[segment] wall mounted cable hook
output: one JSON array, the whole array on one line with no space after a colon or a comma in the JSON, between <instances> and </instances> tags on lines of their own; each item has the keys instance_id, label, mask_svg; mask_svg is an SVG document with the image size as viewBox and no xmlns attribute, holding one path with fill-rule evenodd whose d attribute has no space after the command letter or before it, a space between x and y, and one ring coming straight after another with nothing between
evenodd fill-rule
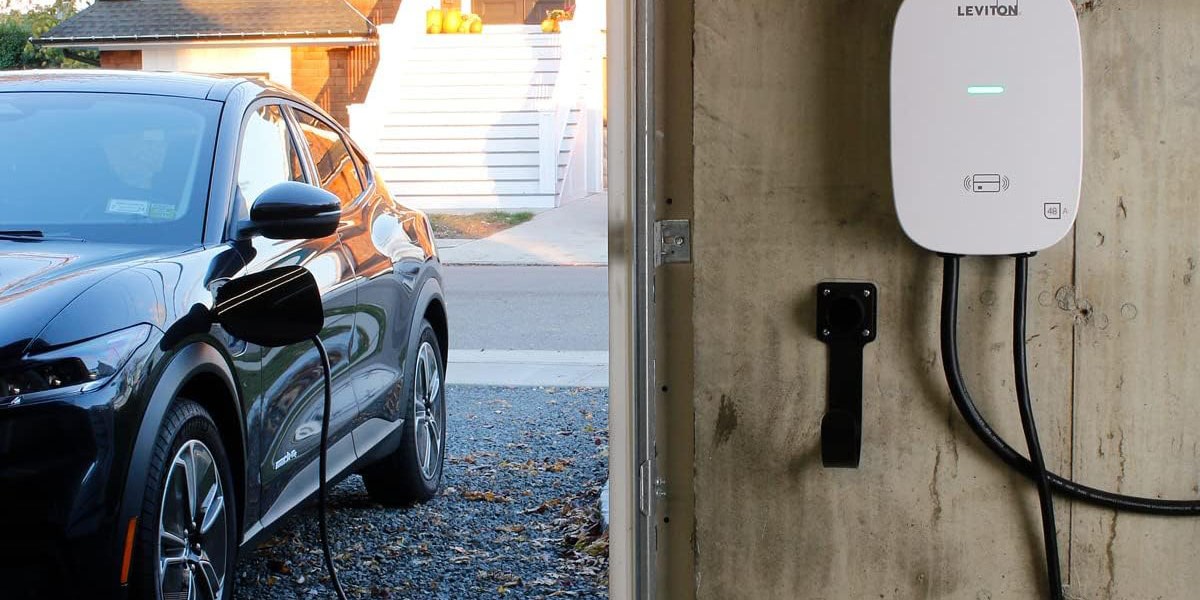
<instances>
[{"instance_id":1,"label":"wall mounted cable hook","mask_svg":"<svg viewBox=\"0 0 1200 600\"><path fill-rule=\"evenodd\" d=\"M878 291L874 284L863 282L823 282L817 286L817 337L829 347L828 393L826 413L822 420L821 433L822 464L827 468L857 468L860 461L862 438L863 349L876 339Z\"/></svg>"}]
</instances>

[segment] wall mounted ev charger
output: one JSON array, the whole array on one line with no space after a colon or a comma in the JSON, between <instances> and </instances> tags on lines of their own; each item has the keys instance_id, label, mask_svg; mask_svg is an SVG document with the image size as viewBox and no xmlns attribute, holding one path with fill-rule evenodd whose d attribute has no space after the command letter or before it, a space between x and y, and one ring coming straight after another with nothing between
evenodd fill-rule
<instances>
[{"instance_id":1,"label":"wall mounted ev charger","mask_svg":"<svg viewBox=\"0 0 1200 600\"><path fill-rule=\"evenodd\" d=\"M938 253L964 255L1006 255L1036 252L1056 244L1071 230L1078 208L1082 177L1083 85L1080 30L1072 2L1065 0L908 0L900 8L894 31L891 79L892 159L896 208L903 229L916 244Z\"/></svg>"}]
</instances>

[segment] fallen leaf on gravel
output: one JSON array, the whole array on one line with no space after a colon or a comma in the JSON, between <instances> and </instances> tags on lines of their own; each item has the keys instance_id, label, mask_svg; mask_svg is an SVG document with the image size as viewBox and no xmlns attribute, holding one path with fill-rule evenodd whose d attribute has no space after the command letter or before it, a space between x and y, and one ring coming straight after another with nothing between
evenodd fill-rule
<instances>
[{"instance_id":1,"label":"fallen leaf on gravel","mask_svg":"<svg viewBox=\"0 0 1200 600\"><path fill-rule=\"evenodd\" d=\"M591 556L607 556L608 552L609 544L607 539L603 539L592 543L583 549L585 553Z\"/></svg>"},{"instance_id":2,"label":"fallen leaf on gravel","mask_svg":"<svg viewBox=\"0 0 1200 600\"><path fill-rule=\"evenodd\" d=\"M495 503L510 502L510 498L493 493L495 492L489 491L482 492L469 490L463 492L462 497L469 501L482 501Z\"/></svg>"},{"instance_id":3,"label":"fallen leaf on gravel","mask_svg":"<svg viewBox=\"0 0 1200 600\"><path fill-rule=\"evenodd\" d=\"M520 524L513 525L503 526L495 528L498 531L504 531L512 533L521 533L525 531L526 527Z\"/></svg>"},{"instance_id":4,"label":"fallen leaf on gravel","mask_svg":"<svg viewBox=\"0 0 1200 600\"><path fill-rule=\"evenodd\" d=\"M268 568L276 573L286 575L291 573L291 567L282 561L277 559L270 559L267 564Z\"/></svg>"},{"instance_id":5,"label":"fallen leaf on gravel","mask_svg":"<svg viewBox=\"0 0 1200 600\"><path fill-rule=\"evenodd\" d=\"M536 507L522 511L525 514L540 514L558 506L560 502L558 499L552 499L542 503Z\"/></svg>"},{"instance_id":6,"label":"fallen leaf on gravel","mask_svg":"<svg viewBox=\"0 0 1200 600\"><path fill-rule=\"evenodd\" d=\"M570 459L560 459L544 467L544 470L549 472L560 473L564 471L567 467L574 462Z\"/></svg>"}]
</instances>

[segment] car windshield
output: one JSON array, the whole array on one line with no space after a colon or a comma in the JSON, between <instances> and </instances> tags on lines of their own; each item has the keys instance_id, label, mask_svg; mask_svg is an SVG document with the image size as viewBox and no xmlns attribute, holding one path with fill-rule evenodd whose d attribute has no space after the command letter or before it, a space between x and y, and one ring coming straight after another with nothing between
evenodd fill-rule
<instances>
[{"instance_id":1,"label":"car windshield","mask_svg":"<svg viewBox=\"0 0 1200 600\"><path fill-rule=\"evenodd\" d=\"M24 232L46 237L60 236L107 242L158 244L195 244L201 241L220 104L211 101L160 96L102 93L0 93L0 184L0 232Z\"/></svg>"}]
</instances>

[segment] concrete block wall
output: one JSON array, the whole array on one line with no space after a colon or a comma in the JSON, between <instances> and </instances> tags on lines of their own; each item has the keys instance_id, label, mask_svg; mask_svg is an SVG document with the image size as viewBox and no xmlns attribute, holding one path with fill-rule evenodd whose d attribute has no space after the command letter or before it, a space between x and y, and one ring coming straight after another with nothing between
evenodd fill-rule
<instances>
[{"instance_id":1,"label":"concrete block wall","mask_svg":"<svg viewBox=\"0 0 1200 600\"><path fill-rule=\"evenodd\" d=\"M694 0L693 53L672 66L693 72L691 121L665 131L693 131L694 278L692 287L694 447L694 590L675 588L671 597L785 599L1026 599L1044 597L1036 495L1029 483L1008 471L977 442L954 412L941 370L938 337L941 262L908 242L896 221L890 186L888 83L891 29L900 0L844 1ZM1200 498L1200 320L1197 316L1200 208L1193 182L1200 174L1200 69L1200 5L1192 0L1091 0L1077 2L1084 37L1087 84L1085 182L1080 221L1071 237L1035 258L1030 289L1030 349L1037 414L1050 466L1090 484L1129 493ZM1058 500L1059 537L1072 598L1100 599L1193 599L1200 588L1200 519L1169 520L1115 513ZM879 340L866 349L863 468L836 472L819 465L819 424L825 411L827 350L814 336L815 288L820 281L838 278L873 280L880 288ZM1010 345L1012 261L973 259L965 265L960 327L965 371L981 409L1015 446L1024 448L1012 386Z\"/></svg>"}]
</instances>

